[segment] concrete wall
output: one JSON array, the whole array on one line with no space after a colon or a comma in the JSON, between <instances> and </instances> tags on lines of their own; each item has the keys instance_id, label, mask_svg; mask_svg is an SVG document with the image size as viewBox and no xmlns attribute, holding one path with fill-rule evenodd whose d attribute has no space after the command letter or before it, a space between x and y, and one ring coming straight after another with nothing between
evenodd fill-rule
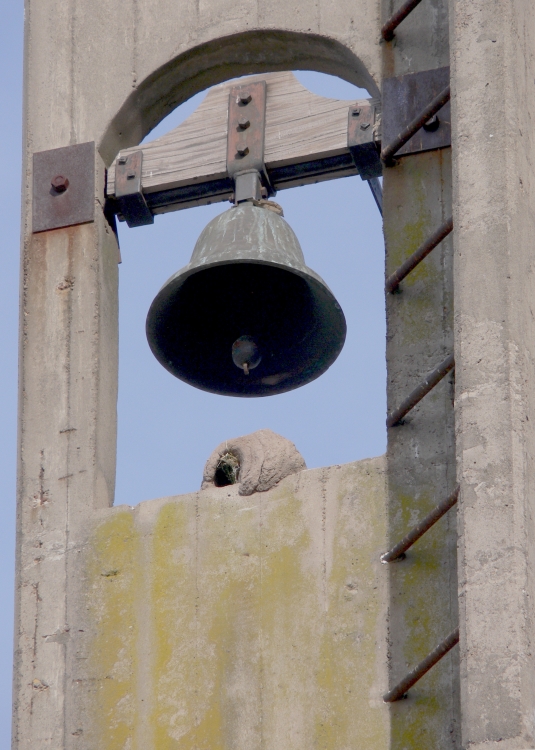
<instances>
[{"instance_id":1,"label":"concrete wall","mask_svg":"<svg viewBox=\"0 0 535 750\"><path fill-rule=\"evenodd\" d=\"M379 561L386 542L386 503L384 458L308 471L287 477L275 489L247 497L240 496L236 485L184 496L144 502L135 508L122 506L97 512L73 561L72 573L79 581L79 604L65 639L68 665L67 693L70 697L65 729L71 748L154 750L248 750L252 748L308 750L312 747L334 750L356 747L385 750L389 747L389 716L381 697L386 688L387 569Z\"/></svg>"}]
</instances>

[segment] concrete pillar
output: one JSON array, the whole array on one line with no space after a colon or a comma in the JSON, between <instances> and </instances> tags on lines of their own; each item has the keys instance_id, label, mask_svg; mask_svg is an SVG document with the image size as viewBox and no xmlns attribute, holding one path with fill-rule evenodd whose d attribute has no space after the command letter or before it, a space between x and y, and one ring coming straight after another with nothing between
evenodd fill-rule
<instances>
[{"instance_id":1,"label":"concrete pillar","mask_svg":"<svg viewBox=\"0 0 535 750\"><path fill-rule=\"evenodd\" d=\"M533 253L535 189L532 170L535 158L533 136L535 62L535 29L531 3L508 0L465 2L451 2L454 173L456 420L458 475L461 484L459 556L459 591L461 635L462 746L471 750L524 750L534 747L535 671L533 647L534 629L534 498L535 354Z\"/></svg>"},{"instance_id":2,"label":"concrete pillar","mask_svg":"<svg viewBox=\"0 0 535 750\"><path fill-rule=\"evenodd\" d=\"M456 535L455 509L451 511L408 552L406 560L390 564L390 612L389 635L390 681L393 686L457 626ZM402 282L399 292L387 295L387 410L392 411L453 349L452 244L448 237ZM407 417L404 424L388 429L389 538L392 545L454 489L456 483L453 410L453 374L448 375ZM396 166L383 170L386 274L390 274L451 215L451 157L450 148L402 157ZM460 747L459 724L458 657L456 648L410 691L407 699L391 705L392 749L429 748L451 749ZM438 68L449 65L448 22L447 5L439 0L422 2L397 29L393 42L383 43L383 74L385 78ZM384 0L383 21L401 4Z\"/></svg>"},{"instance_id":3,"label":"concrete pillar","mask_svg":"<svg viewBox=\"0 0 535 750\"><path fill-rule=\"evenodd\" d=\"M117 354L117 245L97 202L95 223L33 235L25 246L22 305L19 485L15 678L14 747L67 747L64 731L69 658L77 640L69 625L75 620L77 580L72 571L72 560L79 552L81 535L97 509L110 506L113 502L115 474ZM100 168L100 194L103 187L103 172Z\"/></svg>"}]
</instances>

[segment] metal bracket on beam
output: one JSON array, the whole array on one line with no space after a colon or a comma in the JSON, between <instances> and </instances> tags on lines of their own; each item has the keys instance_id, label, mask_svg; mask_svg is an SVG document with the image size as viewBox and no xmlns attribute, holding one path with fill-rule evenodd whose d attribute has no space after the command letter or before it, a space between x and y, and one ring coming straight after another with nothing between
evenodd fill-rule
<instances>
[{"instance_id":1,"label":"metal bracket on beam","mask_svg":"<svg viewBox=\"0 0 535 750\"><path fill-rule=\"evenodd\" d=\"M142 173L143 151L141 150L122 156L117 159L115 180L116 184L115 195L119 204L120 213L130 227L137 227L154 223L154 217L148 206L142 191Z\"/></svg>"},{"instance_id":2,"label":"metal bracket on beam","mask_svg":"<svg viewBox=\"0 0 535 750\"><path fill-rule=\"evenodd\" d=\"M373 101L359 103L350 107L348 115L348 147L361 178L366 181L382 175L382 165L379 154L379 147L376 130L377 108Z\"/></svg>"},{"instance_id":3,"label":"metal bracket on beam","mask_svg":"<svg viewBox=\"0 0 535 750\"><path fill-rule=\"evenodd\" d=\"M382 150L381 157L385 163L391 163L394 155L398 158L406 155L444 148L451 146L451 109L449 101L449 84L450 70L448 66L436 69L384 79L383 86L382 131Z\"/></svg>"},{"instance_id":4,"label":"metal bracket on beam","mask_svg":"<svg viewBox=\"0 0 535 750\"><path fill-rule=\"evenodd\" d=\"M276 194L270 183L264 160L264 153L267 81L258 81L248 84L235 86L231 89L229 97L227 146L227 168L228 174L235 184L234 203L238 203L249 200L258 200Z\"/></svg>"},{"instance_id":5,"label":"metal bracket on beam","mask_svg":"<svg viewBox=\"0 0 535 750\"><path fill-rule=\"evenodd\" d=\"M89 142L35 153L33 157L33 185L32 230L35 233L94 221L95 203L95 142Z\"/></svg>"}]
</instances>

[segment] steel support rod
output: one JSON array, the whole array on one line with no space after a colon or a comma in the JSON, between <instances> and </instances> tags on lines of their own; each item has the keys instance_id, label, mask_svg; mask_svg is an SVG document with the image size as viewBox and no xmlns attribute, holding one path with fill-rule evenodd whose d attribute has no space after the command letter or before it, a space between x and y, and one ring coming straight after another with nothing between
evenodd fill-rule
<instances>
[{"instance_id":1,"label":"steel support rod","mask_svg":"<svg viewBox=\"0 0 535 750\"><path fill-rule=\"evenodd\" d=\"M367 181L371 192L379 210L381 217L383 214L383 197L382 186L380 181L378 177L373 177L368 180Z\"/></svg>"},{"instance_id":2,"label":"steel support rod","mask_svg":"<svg viewBox=\"0 0 535 750\"><path fill-rule=\"evenodd\" d=\"M430 103L405 129L401 131L395 139L382 150L381 155L381 159L386 166L391 166L393 157L402 146L409 141L418 130L442 108L450 99L450 87L448 84Z\"/></svg>"},{"instance_id":3,"label":"steel support rod","mask_svg":"<svg viewBox=\"0 0 535 750\"><path fill-rule=\"evenodd\" d=\"M385 291L390 294L397 289L401 281L438 245L444 238L450 234L453 228L453 219L451 218L445 222L392 274L387 279L385 285Z\"/></svg>"},{"instance_id":4,"label":"steel support rod","mask_svg":"<svg viewBox=\"0 0 535 750\"><path fill-rule=\"evenodd\" d=\"M394 36L394 32L397 27L412 11L422 0L407 0L391 17L384 25L381 30L381 36L386 41L391 41Z\"/></svg>"},{"instance_id":5,"label":"steel support rod","mask_svg":"<svg viewBox=\"0 0 535 750\"><path fill-rule=\"evenodd\" d=\"M410 410L445 377L448 372L455 367L454 354L450 354L446 359L427 375L424 381L404 400L400 406L389 415L386 421L387 428L397 425Z\"/></svg>"},{"instance_id":6,"label":"steel support rod","mask_svg":"<svg viewBox=\"0 0 535 750\"><path fill-rule=\"evenodd\" d=\"M388 563L403 559L407 550L419 539L457 503L459 495L459 486L457 486L453 493L439 504L399 542L390 550L381 557L381 562Z\"/></svg>"},{"instance_id":7,"label":"steel support rod","mask_svg":"<svg viewBox=\"0 0 535 750\"><path fill-rule=\"evenodd\" d=\"M390 691L383 696L383 702L393 702L402 698L413 685L417 682L439 661L459 642L459 629L458 627L440 644L414 669Z\"/></svg>"}]
</instances>

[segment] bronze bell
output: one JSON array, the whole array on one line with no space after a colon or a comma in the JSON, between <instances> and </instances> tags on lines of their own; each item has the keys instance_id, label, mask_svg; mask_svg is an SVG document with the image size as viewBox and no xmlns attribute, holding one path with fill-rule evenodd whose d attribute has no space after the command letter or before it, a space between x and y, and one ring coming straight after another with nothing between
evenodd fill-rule
<instances>
[{"instance_id":1,"label":"bronze bell","mask_svg":"<svg viewBox=\"0 0 535 750\"><path fill-rule=\"evenodd\" d=\"M325 372L338 356L344 344L346 333L345 317L333 294L320 277L305 265L302 251L296 236L281 214L280 207L268 201L252 203L248 201L231 208L210 221L196 243L190 263L171 277L158 293L149 310L146 327L149 345L157 360L176 377L200 389L218 394L247 397L274 395L294 389L315 379Z\"/></svg>"}]
</instances>

